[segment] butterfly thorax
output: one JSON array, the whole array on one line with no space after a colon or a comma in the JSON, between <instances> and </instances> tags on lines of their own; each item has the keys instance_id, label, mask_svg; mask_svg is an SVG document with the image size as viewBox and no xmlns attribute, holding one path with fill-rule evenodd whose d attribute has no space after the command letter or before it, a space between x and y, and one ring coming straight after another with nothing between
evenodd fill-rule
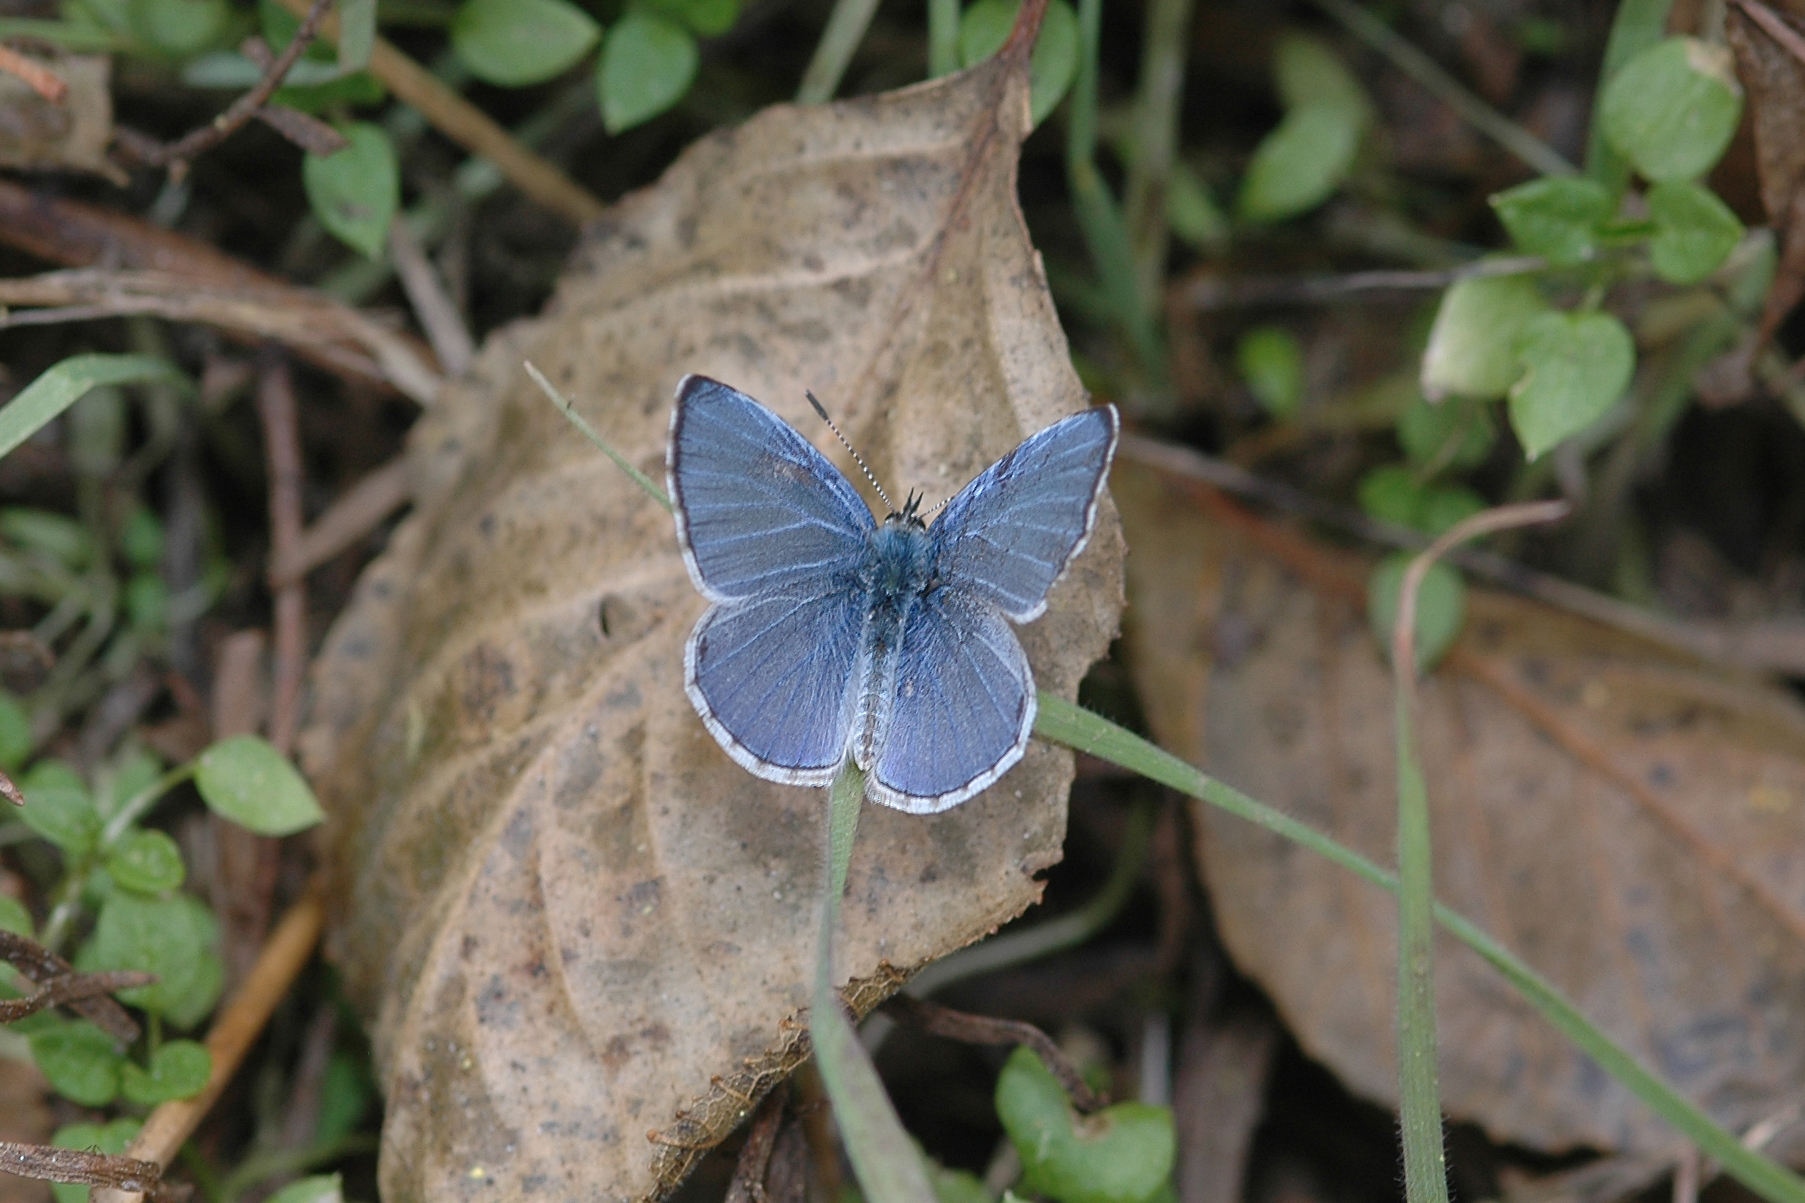
<instances>
[{"instance_id":1,"label":"butterfly thorax","mask_svg":"<svg viewBox=\"0 0 1805 1203\"><path fill-rule=\"evenodd\" d=\"M933 587L933 540L923 522L910 511L890 515L871 535L871 548L861 583L865 591L867 612L864 645L867 649L855 719L853 757L862 767L869 768L872 757L884 741L897 665L908 620L923 595Z\"/></svg>"}]
</instances>

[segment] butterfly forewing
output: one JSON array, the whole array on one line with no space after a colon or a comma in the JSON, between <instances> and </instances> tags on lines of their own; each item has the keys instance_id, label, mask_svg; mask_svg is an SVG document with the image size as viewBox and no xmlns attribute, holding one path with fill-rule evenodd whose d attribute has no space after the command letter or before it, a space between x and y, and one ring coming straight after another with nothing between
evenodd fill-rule
<instances>
[{"instance_id":1,"label":"butterfly forewing","mask_svg":"<svg viewBox=\"0 0 1805 1203\"><path fill-rule=\"evenodd\" d=\"M831 592L809 597L775 594L713 607L698 624L688 642L685 659L686 690L713 735L741 766L765 779L804 785L827 785L843 759L849 740L864 621L858 598Z\"/></svg>"},{"instance_id":2,"label":"butterfly forewing","mask_svg":"<svg viewBox=\"0 0 1805 1203\"><path fill-rule=\"evenodd\" d=\"M673 416L667 475L685 560L698 590L716 602L780 591L823 592L834 575L856 570L867 551L874 522L868 507L830 462L780 418L745 394L711 379L692 374L681 383Z\"/></svg>"},{"instance_id":3,"label":"butterfly forewing","mask_svg":"<svg viewBox=\"0 0 1805 1203\"><path fill-rule=\"evenodd\" d=\"M1089 536L1102 484L1115 448L1118 424L1114 407L1100 407L1069 417L1029 438L982 473L953 498L931 528L937 544L936 575L989 599L1016 623L1031 621L1044 611L1048 591Z\"/></svg>"},{"instance_id":4,"label":"butterfly forewing","mask_svg":"<svg viewBox=\"0 0 1805 1203\"><path fill-rule=\"evenodd\" d=\"M1030 669L1016 636L991 602L955 587L930 590L915 606L904 629L885 740L868 779L868 792L883 804L914 813L933 813L949 808L985 788L1021 759L1034 717L1034 689Z\"/></svg>"}]
</instances>

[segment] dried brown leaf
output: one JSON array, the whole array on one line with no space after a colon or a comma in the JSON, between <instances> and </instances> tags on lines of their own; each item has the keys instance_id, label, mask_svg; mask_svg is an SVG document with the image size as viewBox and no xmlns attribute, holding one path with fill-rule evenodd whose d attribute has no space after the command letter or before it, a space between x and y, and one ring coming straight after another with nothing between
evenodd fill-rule
<instances>
[{"instance_id":1,"label":"dried brown leaf","mask_svg":"<svg viewBox=\"0 0 1805 1203\"><path fill-rule=\"evenodd\" d=\"M1788 19L1757 0L1725 7L1725 32L1749 98L1761 195L1771 223L1780 237L1782 253L1760 322L1758 342L1764 344L1805 294L1805 168L1805 112L1799 101L1805 93L1805 39Z\"/></svg>"},{"instance_id":2,"label":"dried brown leaf","mask_svg":"<svg viewBox=\"0 0 1805 1203\"><path fill-rule=\"evenodd\" d=\"M1419 739L1432 806L1437 897L1477 921L1557 985L1606 1031L1734 1130L1756 1123L1796 1098L1805 1069L1805 822L1805 711L1787 694L1532 602L1473 590L1463 641L1422 688ZM1152 724L1160 740L1225 781L1299 817L1382 864L1395 861L1395 773L1390 676L1360 610L1362 564L1257 523L1218 501L1207 515L1144 468L1127 463L1113 477L1132 545L1130 646ZM1302 1044L1366 1097L1394 1102L1395 900L1268 833L1199 805L1199 854L1225 941L1238 965L1266 987ZM1552 1150L1582 1146L1642 1153L1672 1151L1678 1138L1550 1027L1465 946L1444 938L1436 949L1443 1105L1500 1138Z\"/></svg>"},{"instance_id":3,"label":"dried brown leaf","mask_svg":"<svg viewBox=\"0 0 1805 1203\"><path fill-rule=\"evenodd\" d=\"M352 997L370 1019L389 1102L380 1175L385 1199L660 1198L806 1051L804 1021L822 867L825 801L820 792L768 785L737 769L707 734L682 693L682 643L702 608L680 561L670 516L571 431L519 367L529 356L637 466L660 478L673 389L684 372L704 372L746 389L831 448L802 397L812 387L887 482L945 496L1026 435L1086 403L1015 200L1016 153L1027 126L1025 73L1014 59L893 94L821 108L777 108L692 146L656 187L630 197L598 223L545 318L504 331L414 435L411 464L418 504L334 631L319 668L305 759L332 811L339 905L332 942ZM841 961L852 1005L865 1012L920 965L981 937L1038 898L1037 873L1059 858L1071 764L1068 753L1036 742L1020 766L984 795L934 819L866 808L850 873ZM1068 696L1113 632L1120 605L1121 539L1111 510L1040 621L1021 632L1040 687Z\"/></svg>"},{"instance_id":4,"label":"dried brown leaf","mask_svg":"<svg viewBox=\"0 0 1805 1203\"><path fill-rule=\"evenodd\" d=\"M51 101L38 94L30 82L11 73L0 73L0 165L24 169L70 169L100 174L118 183L124 183L124 173L106 159L106 149L112 137L112 100L109 86L110 60L104 56L55 55L41 64L66 86L61 101Z\"/></svg>"}]
</instances>

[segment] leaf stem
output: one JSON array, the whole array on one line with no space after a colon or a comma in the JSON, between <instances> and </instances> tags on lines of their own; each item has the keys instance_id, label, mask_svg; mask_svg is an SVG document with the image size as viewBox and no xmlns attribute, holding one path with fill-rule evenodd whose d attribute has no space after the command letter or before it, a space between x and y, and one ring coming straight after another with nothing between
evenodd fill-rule
<instances>
[{"instance_id":1,"label":"leaf stem","mask_svg":"<svg viewBox=\"0 0 1805 1203\"><path fill-rule=\"evenodd\" d=\"M877 7L877 0L836 0L820 41L806 69L796 96L797 104L823 104L831 101L859 44L863 39Z\"/></svg>"},{"instance_id":2,"label":"leaf stem","mask_svg":"<svg viewBox=\"0 0 1805 1203\"><path fill-rule=\"evenodd\" d=\"M606 455L645 492L667 510L672 510L672 502L660 487L630 462L610 444L575 410L570 401L557 390L536 366L529 361L524 361L523 365L528 374L545 394L586 438Z\"/></svg>"},{"instance_id":3,"label":"leaf stem","mask_svg":"<svg viewBox=\"0 0 1805 1203\"><path fill-rule=\"evenodd\" d=\"M934 1203L936 1197L928 1182L923 1163L889 1101L873 1065L844 1011L836 986L834 951L839 909L864 792L864 775L849 758L829 788L826 858L815 980L811 1000L809 1025L815 1060L865 1198L873 1203Z\"/></svg>"}]
</instances>

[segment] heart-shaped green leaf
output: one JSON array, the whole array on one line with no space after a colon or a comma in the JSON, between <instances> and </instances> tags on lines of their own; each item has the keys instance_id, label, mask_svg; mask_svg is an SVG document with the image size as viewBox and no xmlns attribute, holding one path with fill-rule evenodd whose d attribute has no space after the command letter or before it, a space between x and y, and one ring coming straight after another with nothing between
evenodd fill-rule
<instances>
[{"instance_id":1,"label":"heart-shaped green leaf","mask_svg":"<svg viewBox=\"0 0 1805 1203\"><path fill-rule=\"evenodd\" d=\"M1534 459L1568 437L1585 429L1611 408L1628 384L1635 365L1634 341L1620 320L1603 312L1553 313L1537 317L1525 327L1518 349L1524 373L1510 392L1509 415L1527 458Z\"/></svg>"},{"instance_id":2,"label":"heart-shaped green leaf","mask_svg":"<svg viewBox=\"0 0 1805 1203\"><path fill-rule=\"evenodd\" d=\"M1023 1183L1030 1189L1064 1203L1140 1203L1153 1197L1170 1177L1175 1151L1175 1133L1170 1109L1133 1102L1117 1104L1085 1118L1075 1113L1063 1088L1032 1049L1019 1046L1007 1062L996 1087L996 1104L999 1116L1017 1150L1024 1167Z\"/></svg>"}]
</instances>

